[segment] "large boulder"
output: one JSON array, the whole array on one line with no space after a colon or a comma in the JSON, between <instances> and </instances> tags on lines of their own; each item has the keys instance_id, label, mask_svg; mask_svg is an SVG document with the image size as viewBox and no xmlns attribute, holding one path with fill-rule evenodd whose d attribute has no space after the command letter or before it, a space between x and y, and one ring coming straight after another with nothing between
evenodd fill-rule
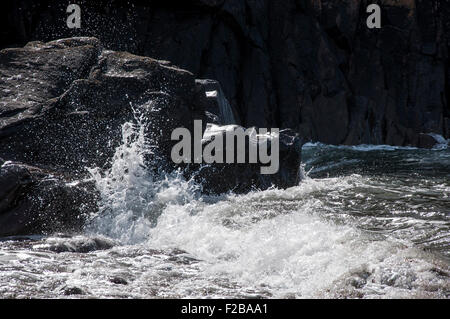
<instances>
[{"instance_id":1,"label":"large boulder","mask_svg":"<svg viewBox=\"0 0 450 319\"><path fill-rule=\"evenodd\" d=\"M5 161L0 170L0 236L61 231L78 230L82 227L87 213L96 211L98 196L94 182L85 182L88 167L108 168L116 148L122 141L122 125L126 122L143 123L147 136L159 152L149 153L148 162L158 156L168 159L171 147L171 131L178 127L191 128L194 119L204 119L204 109L196 109L206 98L191 73L172 66L167 62L120 52L104 50L96 38L69 38L46 43L36 42L30 43L23 48L13 48L0 51L0 155Z\"/></svg>"},{"instance_id":2,"label":"large boulder","mask_svg":"<svg viewBox=\"0 0 450 319\"><path fill-rule=\"evenodd\" d=\"M77 171L87 166L106 167L121 139L121 125L127 121L136 120L137 108L141 111L140 115L157 126L165 123L166 132L155 138L155 142L166 150L170 144L170 129L181 127L191 128L194 118L201 119L204 115L203 110L196 110L196 97L203 98L191 73L171 66L166 62L133 55L128 53L103 50L98 40L93 38L74 38L58 40L47 43L34 42L20 49L7 49L0 51L0 85L2 100L0 124L0 155L6 159L47 166L56 166Z\"/></svg>"},{"instance_id":3,"label":"large boulder","mask_svg":"<svg viewBox=\"0 0 450 319\"><path fill-rule=\"evenodd\" d=\"M96 204L99 199L99 195L92 181L85 181L75 180L69 176L65 176L59 172L52 172L20 163L4 162L0 167L0 237L17 235L38 234L47 234L59 231L76 232L81 230L90 213L94 212L97 208Z\"/></svg>"},{"instance_id":4,"label":"large boulder","mask_svg":"<svg viewBox=\"0 0 450 319\"><path fill-rule=\"evenodd\" d=\"M280 170L272 175L261 176L258 165L213 165L206 168L200 166L175 164L171 159L172 148L177 142L172 139L172 132L177 128L185 128L193 133L195 120L202 121L201 133L211 136L206 128L207 118L213 116L217 125L236 124L238 115L228 101L219 83L213 80L196 80L192 73L173 66L168 62L104 49L98 39L81 37L57 40L46 43L32 42L21 48L0 50L0 157L4 159L0 171L0 236L74 230L81 229L87 214L97 209L98 194L93 181L85 181L89 176L87 168L109 169L116 148L123 142L122 129L124 123L131 122L133 126L143 128L147 149L143 150L147 167L158 173L183 168L187 178L202 176L203 190L208 193L220 193L230 191L244 192L253 189L265 189L271 186L288 187L297 185L300 160L301 139L294 133L285 131L280 134ZM204 139L205 148L209 142Z\"/></svg>"},{"instance_id":5,"label":"large boulder","mask_svg":"<svg viewBox=\"0 0 450 319\"><path fill-rule=\"evenodd\" d=\"M270 134L260 134L259 128L253 127L246 129L238 124L236 112L229 103L219 83L213 80L197 80L203 89L207 98L205 108L209 122L204 132L202 140L202 152L209 146L215 148L212 144L216 139L222 139L223 147L220 151L222 156L223 163L196 164L190 165L186 171L188 177L194 176L197 181L202 185L204 193L217 194L228 192L243 193L253 190L264 190L270 187L287 188L298 184L300 176L301 150L305 140L292 130L285 129L277 133L272 132L272 128L265 128ZM258 153L255 163L251 163L249 153L252 147L259 152L260 144L267 144L267 154L270 159L269 163L263 163ZM226 134L235 133L239 130L248 134L245 138L244 150L237 148L239 138ZM262 174L262 168L267 168L277 164L277 170L268 174ZM239 152L244 155L245 163L237 163ZM234 163L226 163L227 153L231 153ZM273 150L272 146L275 141L278 145L277 150ZM227 142L229 138L235 139L233 144ZM194 161L195 154L191 160Z\"/></svg>"},{"instance_id":6,"label":"large boulder","mask_svg":"<svg viewBox=\"0 0 450 319\"><path fill-rule=\"evenodd\" d=\"M211 194L219 194L228 192L245 193L254 190L264 190L271 187L288 188L299 184L300 177L301 151L304 141L300 136L291 130L283 130L278 133L271 132L266 134L260 134L257 128L246 129L237 125L222 125L208 124L202 140L203 151L217 139L222 139L223 147L220 152L225 162L196 165L191 166L192 174L203 187L203 192ZM260 154L257 155L254 164L250 160L250 151L252 147L259 152L259 148L267 147L268 162L262 161ZM234 136L226 134L235 132L238 130L245 131L249 133L245 139L244 150L239 149L237 140ZM237 163L239 152L244 155L245 163ZM234 163L226 163L227 153L231 153ZM234 148L229 147L228 138L235 139ZM277 152L274 148L274 143L277 143ZM264 174L264 168L269 172Z\"/></svg>"}]
</instances>

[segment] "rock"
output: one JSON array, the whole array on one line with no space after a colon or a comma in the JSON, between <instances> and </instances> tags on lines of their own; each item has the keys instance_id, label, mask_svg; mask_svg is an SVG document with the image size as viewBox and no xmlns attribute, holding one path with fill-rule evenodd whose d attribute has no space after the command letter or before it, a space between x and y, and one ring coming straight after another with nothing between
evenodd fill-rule
<instances>
[{"instance_id":1,"label":"rock","mask_svg":"<svg viewBox=\"0 0 450 319\"><path fill-rule=\"evenodd\" d=\"M172 66L168 63L126 53L103 50L98 40L94 38L71 38L44 43L38 42L30 43L23 48L1 50L0 55L0 84L2 100L0 111L0 156L11 162L2 163L0 171L0 236L45 233L60 231L73 232L81 230L87 213L93 213L97 208L98 194L93 182L84 182L87 167L108 167L115 150L121 141L121 128L126 121L137 122L136 116L141 115L146 124L146 133L159 150L149 161L155 161L156 155L168 160L172 143L170 136L172 129L179 127L191 128L194 118L203 119L205 115L203 109L196 109L198 105L204 105L205 93L199 90L192 74Z\"/></svg>"},{"instance_id":2,"label":"rock","mask_svg":"<svg viewBox=\"0 0 450 319\"><path fill-rule=\"evenodd\" d=\"M122 128L125 123L143 128L145 144L150 146L144 152L146 167L158 173L183 168L187 177L202 176L205 193L218 193L230 191L244 192L253 189L265 189L271 186L289 187L297 184L302 140L293 132L284 131L280 136L280 169L277 174L262 176L258 165L214 165L197 173L198 166L176 165L171 159L172 148L177 142L171 139L174 128L186 128L193 133L195 119L203 122L202 133L206 128L207 118L221 125L237 121L237 115L225 96L220 84L213 80L196 80L191 72L174 67L168 62L105 49L97 39L79 37L46 42L32 42L23 47L0 50L0 94L3 98L0 110L0 156L2 165L0 171L0 236L35 234L48 234L56 232L76 232L81 230L88 214L96 211L99 197L94 181L87 179L89 167L108 169L117 146L123 143ZM96 249L98 242L91 245L72 245L75 250ZM221 174L226 174L225 182L219 183ZM54 249L66 249L58 246Z\"/></svg>"},{"instance_id":3,"label":"rock","mask_svg":"<svg viewBox=\"0 0 450 319\"><path fill-rule=\"evenodd\" d=\"M196 110L196 96L204 97L197 89L192 73L170 66L167 62L136 56L127 53L104 50L96 38L70 38L45 43L37 42L30 43L23 48L1 50L0 55L0 84L2 100L0 111L0 157L14 163L2 164L0 171L0 236L46 233L59 231L74 232L81 230L87 213L93 213L97 208L98 194L93 182L84 182L87 167L108 167L115 150L122 138L121 127L127 121L137 122L135 108L149 123L166 128L163 133L150 136L155 144L160 146L161 156L167 156L171 146L170 133L174 127L190 127L194 118L204 118L204 110ZM156 129L149 126L148 131Z\"/></svg>"},{"instance_id":4,"label":"rock","mask_svg":"<svg viewBox=\"0 0 450 319\"><path fill-rule=\"evenodd\" d=\"M110 281L111 282L115 284L122 285L128 285L128 282L124 279L120 277L116 276L114 277L113 277L109 279Z\"/></svg>"},{"instance_id":5,"label":"rock","mask_svg":"<svg viewBox=\"0 0 450 319\"><path fill-rule=\"evenodd\" d=\"M85 295L85 293L81 288L77 287L65 287L63 290L64 295L68 296L71 295Z\"/></svg>"},{"instance_id":6,"label":"rock","mask_svg":"<svg viewBox=\"0 0 450 319\"><path fill-rule=\"evenodd\" d=\"M21 190L31 184L32 180L31 175L25 168L21 166L9 165L2 162L0 168L0 214L6 211L16 200L19 196Z\"/></svg>"},{"instance_id":7,"label":"rock","mask_svg":"<svg viewBox=\"0 0 450 319\"><path fill-rule=\"evenodd\" d=\"M223 124L222 123L221 119L216 115L207 111L205 111L205 114L207 122L208 123L219 125Z\"/></svg>"},{"instance_id":8,"label":"rock","mask_svg":"<svg viewBox=\"0 0 450 319\"><path fill-rule=\"evenodd\" d=\"M71 179L56 172L52 172L19 163L6 162L0 168L0 237L20 235L39 234L47 234L60 231L71 232L81 231L89 213L94 212L97 208L96 204L99 199L95 186L92 182L79 181Z\"/></svg>"},{"instance_id":9,"label":"rock","mask_svg":"<svg viewBox=\"0 0 450 319\"><path fill-rule=\"evenodd\" d=\"M170 66L165 62L137 56L123 52L103 51L97 39L90 38L60 39L47 43L32 43L20 49L9 49L0 51L0 69L2 73L17 80L8 81L5 75L0 82L4 97L0 122L0 155L10 160L75 170L81 170L88 166L106 167L121 139L121 125L127 121L134 121L136 115L133 108L141 108L144 116L158 125L164 122L169 133L170 128L189 127L195 118L204 118L204 110L196 110L195 96L201 96L197 89L193 75L186 71ZM158 137L154 143L170 148L170 133Z\"/></svg>"},{"instance_id":10,"label":"rock","mask_svg":"<svg viewBox=\"0 0 450 319\"><path fill-rule=\"evenodd\" d=\"M241 0L199 0L179 6L172 2L154 1L147 3L134 0L125 5L114 2L99 7L85 0L76 2L83 8L83 27L78 30L68 29L60 18L66 16L66 5L52 0L47 5L35 0L27 2L11 2L3 12L7 31L3 46L22 45L31 40L48 40L79 35L97 36L108 49L125 51L169 61L191 72L197 78L212 78L218 81L232 108L239 117L235 123L244 126L291 128L309 140L338 144L367 144L418 145L420 132L430 132L450 138L448 126L442 118L449 118L450 110L449 52L450 46L450 3L445 0L420 1L416 0L385 1L380 4L382 11L382 28L371 30L366 25L368 1L358 0L285 0ZM85 71L81 69L69 71L68 79L75 73ZM83 49L79 54L88 54L89 50Z\"/></svg>"},{"instance_id":11,"label":"rock","mask_svg":"<svg viewBox=\"0 0 450 319\"><path fill-rule=\"evenodd\" d=\"M110 239L101 237L88 237L82 236L66 237L54 237L46 238L44 243L33 246L33 249L40 249L49 250L58 253L68 252L77 253L86 253L101 250L106 250L114 247L117 243Z\"/></svg>"},{"instance_id":12,"label":"rock","mask_svg":"<svg viewBox=\"0 0 450 319\"><path fill-rule=\"evenodd\" d=\"M215 163L210 164L194 165L190 167L191 173L195 178L203 187L203 192L211 194L219 194L228 192L241 193L245 193L254 190L264 190L273 186L279 188L287 188L298 185L300 176L301 149L304 142L297 134L290 130L285 130L280 132L278 137L257 134L256 128L252 128L252 133L251 137L245 139L245 155L246 163L237 164L237 152L241 150L236 148L229 150L226 146L226 132L229 131L233 132L239 129L246 130L238 125L220 126L209 124L205 132L202 142L204 149L217 138L222 138L224 147L223 151L225 163L221 164ZM262 174L261 168L269 166L273 163L265 164L261 163L259 155L257 163L249 163L249 153L250 145L257 145L260 143L264 143L268 140L268 154L272 153L272 145L274 138L279 138L279 170L274 174ZM226 163L225 158L227 152L231 152L235 160L234 164ZM275 159L271 157L271 162Z\"/></svg>"},{"instance_id":13,"label":"rock","mask_svg":"<svg viewBox=\"0 0 450 319\"><path fill-rule=\"evenodd\" d=\"M423 148L430 149L434 147L437 143L436 139L432 136L428 134L424 134L422 132L419 136L418 147Z\"/></svg>"},{"instance_id":14,"label":"rock","mask_svg":"<svg viewBox=\"0 0 450 319\"><path fill-rule=\"evenodd\" d=\"M445 129L444 133L446 133L442 136L446 136L448 140L449 138L450 140L450 118L444 118L444 127Z\"/></svg>"},{"instance_id":15,"label":"rock","mask_svg":"<svg viewBox=\"0 0 450 319\"><path fill-rule=\"evenodd\" d=\"M207 113L214 115L209 123L215 123L223 125L235 124L239 125L238 115L236 111L232 108L225 95L223 91L219 82L214 80L207 79L203 80L197 79L196 83L201 86L202 90L205 94L206 98L206 104L204 108ZM217 119L213 117L217 117Z\"/></svg>"}]
</instances>

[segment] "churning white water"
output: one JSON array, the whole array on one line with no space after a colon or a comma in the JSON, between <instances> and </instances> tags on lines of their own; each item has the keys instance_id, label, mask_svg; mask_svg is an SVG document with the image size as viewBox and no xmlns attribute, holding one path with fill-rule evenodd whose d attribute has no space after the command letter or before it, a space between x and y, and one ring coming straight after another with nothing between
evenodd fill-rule
<instances>
[{"instance_id":1,"label":"churning white water","mask_svg":"<svg viewBox=\"0 0 450 319\"><path fill-rule=\"evenodd\" d=\"M0 292L4 296L25 297L29 296L54 297L69 295L74 291L85 296L106 297L266 297L270 298L345 297L383 298L390 297L422 297L445 298L449 296L449 234L450 180L439 164L449 160L448 150L439 150L423 152L411 149L360 149L310 144L304 149L308 174L299 186L285 190L273 189L241 195L204 196L194 182L184 180L181 173L156 176L145 167L144 155L148 150L141 125L126 123L123 127L123 143L116 151L111 170L92 169L91 173L102 196L99 212L93 215L84 233L79 236L55 236L44 238L31 238L22 242L3 241L0 257ZM433 176L425 176L377 174L366 167L374 159L385 156L390 151L388 164L401 173L410 170L413 163L424 161L436 170Z\"/></svg>"},{"instance_id":2,"label":"churning white water","mask_svg":"<svg viewBox=\"0 0 450 319\"><path fill-rule=\"evenodd\" d=\"M103 209L91 226L91 232L118 239L121 244L139 245L162 250L180 249L199 262L199 274L205 278L225 278L242 287L266 291L275 297L304 297L319 296L337 292L335 286L350 278L350 285L364 285L364 295L387 295L391 293L409 296L412 286L431 285L435 284L419 277L424 268L433 269L432 260L406 239L400 239L384 234L365 232L356 227L351 217L345 217L345 211L336 218L324 202L331 202L340 200L334 193L343 194L370 183L368 179L359 175L320 179L306 178L299 186L286 190L276 189L244 195L229 194L220 197L200 196L195 183L183 180L180 173L157 179L151 176L145 168L143 157L145 150L143 132L130 124L126 124L123 131L124 143L117 151L112 169L103 176L98 173L94 175L103 196ZM443 293L447 283L445 278L438 293Z\"/></svg>"}]
</instances>

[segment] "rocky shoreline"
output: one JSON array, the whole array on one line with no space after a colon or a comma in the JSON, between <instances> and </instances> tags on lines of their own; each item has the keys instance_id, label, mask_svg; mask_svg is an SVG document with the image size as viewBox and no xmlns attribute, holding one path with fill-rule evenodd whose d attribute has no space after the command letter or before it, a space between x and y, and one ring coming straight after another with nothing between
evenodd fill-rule
<instances>
[{"instance_id":1,"label":"rocky shoreline","mask_svg":"<svg viewBox=\"0 0 450 319\"><path fill-rule=\"evenodd\" d=\"M298 184L302 144L309 141L331 144L381 144L432 148L437 142L435 136L450 139L450 74L449 51L450 45L449 2L441 0L421 1L376 1L382 7L382 29L368 29L365 25L367 0L240 1L200 0L181 5L172 1L95 3L79 0L83 16L81 29L68 29L62 18L67 16L65 4L51 1L46 5L34 0L10 2L4 11L7 34L0 44L0 81L0 236L81 229L86 211L95 211L98 195L87 171L88 166L107 170L116 149L122 142L122 125L126 122L137 123L136 111L150 145L157 146L145 156L149 169L166 172L181 169L187 179L194 178L203 185L204 192L217 194L231 191L241 193L273 186L285 188ZM175 142L170 139L174 128L183 127L192 131L194 120L202 120L204 133L209 122L222 128L213 133L221 137L229 124L245 127L280 128L280 169L276 175L263 176L259 172L260 164L218 165L175 164L170 160L170 152Z\"/></svg>"},{"instance_id":2,"label":"rocky shoreline","mask_svg":"<svg viewBox=\"0 0 450 319\"><path fill-rule=\"evenodd\" d=\"M218 82L211 80L196 80L192 73L178 68L167 62L121 52L106 50L97 38L67 38L46 43L32 42L21 48L13 48L0 51L0 87L2 91L2 104L0 122L0 157L2 161L0 169L0 236L5 236L78 230L82 228L86 215L95 211L99 196L86 168L108 169L115 151L122 141L122 125L127 122L143 125L146 139L154 147L145 154L149 169L168 172L181 168L187 179L195 177L207 193L242 192L274 186L286 188L298 184L301 149L304 140L292 131L280 132L280 171L274 175L261 176L259 170L260 164L219 164L209 165L173 164L170 155L175 142L170 138L174 129L182 127L192 131L194 120L203 120L205 132L208 115L219 125L232 124L233 118L223 114L233 114Z\"/></svg>"}]
</instances>

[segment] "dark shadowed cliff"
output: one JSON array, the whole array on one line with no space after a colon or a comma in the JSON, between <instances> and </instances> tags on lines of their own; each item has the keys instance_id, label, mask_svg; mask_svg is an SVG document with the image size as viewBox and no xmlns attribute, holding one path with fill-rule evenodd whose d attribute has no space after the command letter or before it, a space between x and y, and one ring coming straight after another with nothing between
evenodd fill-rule
<instances>
[{"instance_id":1,"label":"dark shadowed cliff","mask_svg":"<svg viewBox=\"0 0 450 319\"><path fill-rule=\"evenodd\" d=\"M22 45L31 40L48 40L72 36L96 36L109 48L166 60L193 73L196 78L210 78L219 80L241 124L245 126L292 128L308 139L335 144L360 144L425 145L429 142L422 133L436 133L450 138L450 71L449 67L450 1L446 0L253 0L233 0L161 1L97 2L77 1L82 11L82 29L67 29L66 22L68 1L29 1L22 0L3 4L1 23L2 47ZM370 30L366 25L366 6L371 3L379 3L382 9L382 28Z\"/></svg>"}]
</instances>

